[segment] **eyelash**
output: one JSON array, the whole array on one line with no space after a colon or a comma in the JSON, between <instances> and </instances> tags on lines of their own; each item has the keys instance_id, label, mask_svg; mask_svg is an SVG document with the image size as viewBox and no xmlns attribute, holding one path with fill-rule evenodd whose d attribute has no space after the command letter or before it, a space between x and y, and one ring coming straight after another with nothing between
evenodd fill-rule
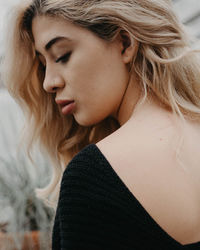
<instances>
[{"instance_id":1,"label":"eyelash","mask_svg":"<svg viewBox=\"0 0 200 250\"><path fill-rule=\"evenodd\" d=\"M59 58L54 62L58 63L61 62L62 63L66 63L69 59L71 55L71 52L69 52L65 54Z\"/></svg>"},{"instance_id":2,"label":"eyelash","mask_svg":"<svg viewBox=\"0 0 200 250\"><path fill-rule=\"evenodd\" d=\"M55 62L58 63L60 62L64 64L65 63L68 61L71 55L71 52L69 52L65 54L56 60ZM47 71L46 70L46 65L44 65L40 60L40 70L43 72Z\"/></svg>"}]
</instances>

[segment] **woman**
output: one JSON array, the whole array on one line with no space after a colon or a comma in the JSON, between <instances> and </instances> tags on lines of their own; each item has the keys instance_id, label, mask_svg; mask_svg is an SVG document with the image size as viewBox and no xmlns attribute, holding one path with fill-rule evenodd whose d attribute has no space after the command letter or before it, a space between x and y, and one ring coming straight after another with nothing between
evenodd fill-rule
<instances>
[{"instance_id":1,"label":"woman","mask_svg":"<svg viewBox=\"0 0 200 250\"><path fill-rule=\"evenodd\" d=\"M62 177L53 234L53 249L85 249L89 250L102 249L200 249L200 170L199 166L200 112L200 63L195 51L191 51L188 37L172 10L171 2L167 0L97 0L33 0L18 8L13 23L13 31L9 28L8 48L5 61L8 88L24 109L28 119L29 147L37 138L49 154L55 165L53 179L49 186L39 194L44 197L58 190L60 181Z\"/></svg>"}]
</instances>

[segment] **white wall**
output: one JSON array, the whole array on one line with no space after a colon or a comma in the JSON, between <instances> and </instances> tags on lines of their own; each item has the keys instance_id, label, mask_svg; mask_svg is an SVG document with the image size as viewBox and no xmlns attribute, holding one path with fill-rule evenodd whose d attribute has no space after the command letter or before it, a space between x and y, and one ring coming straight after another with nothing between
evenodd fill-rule
<instances>
[{"instance_id":1,"label":"white wall","mask_svg":"<svg viewBox=\"0 0 200 250\"><path fill-rule=\"evenodd\" d=\"M3 47L2 49L3 41L3 34L5 33L5 29L4 29L7 19L7 13L8 13L10 8L13 8L11 7L20 1L21 0L0 0L0 56L3 52Z\"/></svg>"}]
</instances>

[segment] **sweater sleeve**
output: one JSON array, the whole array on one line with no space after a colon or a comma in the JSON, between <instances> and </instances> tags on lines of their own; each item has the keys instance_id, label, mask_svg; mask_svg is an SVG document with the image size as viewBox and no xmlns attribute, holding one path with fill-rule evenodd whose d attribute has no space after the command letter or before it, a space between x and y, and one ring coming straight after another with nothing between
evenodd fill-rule
<instances>
[{"instance_id":1,"label":"sweater sleeve","mask_svg":"<svg viewBox=\"0 0 200 250\"><path fill-rule=\"evenodd\" d=\"M58 206L60 234L60 241L61 249L80 250L121 249L130 249L127 243L130 239L126 232L131 212L128 207L127 198L123 196L125 189L119 186L119 180L110 173L109 169L104 166L105 162L101 155L90 148L87 148L72 159L63 175Z\"/></svg>"},{"instance_id":2,"label":"sweater sleeve","mask_svg":"<svg viewBox=\"0 0 200 250\"><path fill-rule=\"evenodd\" d=\"M57 210L54 222L54 225L52 233L52 249L61 249L60 244L60 232L59 217L58 210Z\"/></svg>"}]
</instances>

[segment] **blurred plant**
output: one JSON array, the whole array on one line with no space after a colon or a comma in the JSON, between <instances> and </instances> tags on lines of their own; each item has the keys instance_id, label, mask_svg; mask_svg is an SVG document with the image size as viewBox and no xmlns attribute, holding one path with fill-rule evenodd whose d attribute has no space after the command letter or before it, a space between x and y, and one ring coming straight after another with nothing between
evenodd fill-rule
<instances>
[{"instance_id":1,"label":"blurred plant","mask_svg":"<svg viewBox=\"0 0 200 250\"><path fill-rule=\"evenodd\" d=\"M22 147L18 149L20 136L23 125L24 118L22 113L18 106L11 97L6 90L1 89L0 92L0 171L0 249L11 250L17 249L21 250L34 249L30 241L29 247L23 248L24 234L26 237L28 232L39 231L40 239L40 249L49 250L51 235L51 226L54 215L54 211L45 205L43 201L37 198L35 194L35 188L38 188L46 186L50 179L51 173L50 165L48 159L44 157L39 150L35 149L33 159L35 164L33 165L24 152L25 151ZM8 240L4 242L1 238L7 236ZM14 244L11 244L11 239L14 239Z\"/></svg>"},{"instance_id":2,"label":"blurred plant","mask_svg":"<svg viewBox=\"0 0 200 250\"><path fill-rule=\"evenodd\" d=\"M51 225L54 214L53 210L45 205L43 201L37 198L35 194L35 188L44 186L49 179L50 175L50 171L48 171L48 166L40 165L40 169L35 167L36 174L33 176L33 167L26 157L22 155L17 158L11 154L10 157L4 158L0 156L0 231L4 233L13 233L17 249L21 249L22 239L18 238L18 233L24 233L32 231L38 231L43 232L43 239L41 239L41 249L49 249L51 234ZM8 244L6 249L10 249Z\"/></svg>"}]
</instances>

